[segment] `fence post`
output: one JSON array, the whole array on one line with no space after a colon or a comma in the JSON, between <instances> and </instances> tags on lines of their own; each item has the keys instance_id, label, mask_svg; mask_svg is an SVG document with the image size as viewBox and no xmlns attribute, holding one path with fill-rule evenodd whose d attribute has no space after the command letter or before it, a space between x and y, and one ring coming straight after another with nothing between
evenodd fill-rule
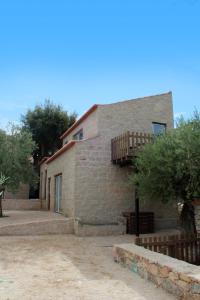
<instances>
[{"instance_id":1,"label":"fence post","mask_svg":"<svg viewBox=\"0 0 200 300\"><path fill-rule=\"evenodd\" d=\"M175 249L174 240L174 236L168 236L169 244L168 249L169 247L169 256L174 257L175 257Z\"/></svg>"}]
</instances>

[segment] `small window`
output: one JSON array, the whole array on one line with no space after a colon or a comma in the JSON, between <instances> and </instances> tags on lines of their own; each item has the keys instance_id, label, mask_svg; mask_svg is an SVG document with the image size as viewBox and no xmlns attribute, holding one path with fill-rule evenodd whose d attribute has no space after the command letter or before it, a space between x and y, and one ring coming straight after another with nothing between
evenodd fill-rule
<instances>
[{"instance_id":1,"label":"small window","mask_svg":"<svg viewBox=\"0 0 200 300\"><path fill-rule=\"evenodd\" d=\"M83 138L83 129L79 130L76 134L73 135L73 140L82 140Z\"/></svg>"},{"instance_id":2,"label":"small window","mask_svg":"<svg viewBox=\"0 0 200 300\"><path fill-rule=\"evenodd\" d=\"M153 133L154 135L158 135L162 134L166 132L166 124L164 123L153 122L152 124L153 126Z\"/></svg>"}]
</instances>

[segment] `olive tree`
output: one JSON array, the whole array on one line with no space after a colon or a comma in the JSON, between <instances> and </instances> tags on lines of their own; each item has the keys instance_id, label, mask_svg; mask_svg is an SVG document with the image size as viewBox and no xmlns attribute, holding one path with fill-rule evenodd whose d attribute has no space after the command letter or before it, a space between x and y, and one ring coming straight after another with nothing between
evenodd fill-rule
<instances>
[{"instance_id":1,"label":"olive tree","mask_svg":"<svg viewBox=\"0 0 200 300\"><path fill-rule=\"evenodd\" d=\"M188 230L194 230L194 221L192 201L195 196L200 196L200 115L196 110L190 120L184 120L183 116L179 121L176 128L163 135L156 137L152 143L146 145L142 151L138 155L135 162L137 172L132 175L133 182L138 185L138 191L141 199L150 198L155 201L160 201L167 202L172 201L181 202L183 208L181 218L183 227Z\"/></svg>"},{"instance_id":2,"label":"olive tree","mask_svg":"<svg viewBox=\"0 0 200 300\"><path fill-rule=\"evenodd\" d=\"M11 131L8 133L0 129L0 192L0 217L2 216L1 201L3 191L5 187L9 190L13 192L17 191L21 183L37 184L37 177L33 167L32 160L32 153L36 147L34 142L30 133L23 129L12 125Z\"/></svg>"},{"instance_id":3,"label":"olive tree","mask_svg":"<svg viewBox=\"0 0 200 300\"><path fill-rule=\"evenodd\" d=\"M60 139L61 134L67 130L76 120L76 113L69 114L68 112L64 111L62 107L53 103L49 100L46 100L44 104L36 105L33 110L29 109L25 115L22 118L23 127L28 130L32 133L33 140L36 142L37 146L33 154L34 158L34 162L35 164L45 156L52 155L55 151L61 147L62 143Z\"/></svg>"}]
</instances>

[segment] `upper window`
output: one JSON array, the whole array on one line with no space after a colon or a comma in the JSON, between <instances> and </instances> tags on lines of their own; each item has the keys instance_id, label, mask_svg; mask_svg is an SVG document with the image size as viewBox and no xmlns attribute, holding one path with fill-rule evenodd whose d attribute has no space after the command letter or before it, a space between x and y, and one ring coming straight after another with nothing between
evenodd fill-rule
<instances>
[{"instance_id":1,"label":"upper window","mask_svg":"<svg viewBox=\"0 0 200 300\"><path fill-rule=\"evenodd\" d=\"M73 140L82 140L83 138L83 129L79 130L76 134L73 135Z\"/></svg>"},{"instance_id":2,"label":"upper window","mask_svg":"<svg viewBox=\"0 0 200 300\"><path fill-rule=\"evenodd\" d=\"M164 123L153 122L152 124L153 126L153 133L154 135L158 135L162 134L166 132L166 124Z\"/></svg>"}]
</instances>

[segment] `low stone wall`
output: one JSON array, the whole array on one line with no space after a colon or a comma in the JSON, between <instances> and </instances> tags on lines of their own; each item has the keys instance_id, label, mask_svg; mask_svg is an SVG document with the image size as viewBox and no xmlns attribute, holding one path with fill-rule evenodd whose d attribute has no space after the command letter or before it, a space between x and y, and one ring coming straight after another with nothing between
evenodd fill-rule
<instances>
[{"instance_id":1,"label":"low stone wall","mask_svg":"<svg viewBox=\"0 0 200 300\"><path fill-rule=\"evenodd\" d=\"M75 235L80 236L99 236L118 235L122 235L126 233L126 228L125 224L121 223L115 224L103 225L82 224L79 220L75 220L74 223L74 231Z\"/></svg>"},{"instance_id":2,"label":"low stone wall","mask_svg":"<svg viewBox=\"0 0 200 300\"><path fill-rule=\"evenodd\" d=\"M144 278L151 281L157 285L161 287L183 300L195 300L200 299L200 267L192 265L188 263L169 257L165 255L148 250L142 247L138 246L134 244L124 244L122 245L115 245L113 248L113 256L115 261L129 268L130 270Z\"/></svg>"},{"instance_id":3,"label":"low stone wall","mask_svg":"<svg viewBox=\"0 0 200 300\"><path fill-rule=\"evenodd\" d=\"M41 208L41 201L38 199L32 199L34 200L28 199L4 199L3 198L2 203L3 210L40 210Z\"/></svg>"}]
</instances>

